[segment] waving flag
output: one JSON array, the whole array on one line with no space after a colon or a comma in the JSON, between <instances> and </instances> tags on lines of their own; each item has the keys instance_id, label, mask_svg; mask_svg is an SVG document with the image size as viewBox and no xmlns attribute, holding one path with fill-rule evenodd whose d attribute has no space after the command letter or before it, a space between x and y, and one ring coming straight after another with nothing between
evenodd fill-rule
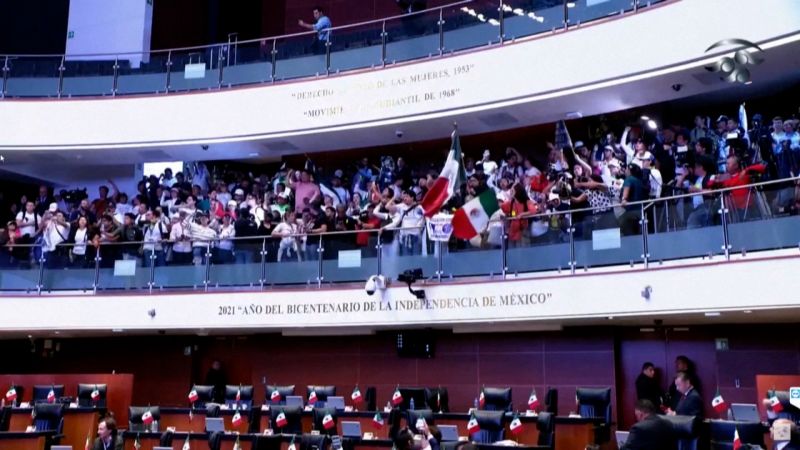
<instances>
[{"instance_id":1,"label":"waving flag","mask_svg":"<svg viewBox=\"0 0 800 450\"><path fill-rule=\"evenodd\" d=\"M488 189L465 204L455 212L451 222L453 227L453 234L456 238L469 240L486 230L489 224L490 217L499 209L499 206L496 195L493 189Z\"/></svg>"},{"instance_id":2,"label":"waving flag","mask_svg":"<svg viewBox=\"0 0 800 450\"><path fill-rule=\"evenodd\" d=\"M395 406L399 405L403 402L403 398L401 393L399 387L397 387L392 396L391 403Z\"/></svg>"},{"instance_id":3,"label":"waving flag","mask_svg":"<svg viewBox=\"0 0 800 450\"><path fill-rule=\"evenodd\" d=\"M147 410L146 412L142 414L141 419L143 424L145 425L149 425L153 423L154 422L154 418L150 410Z\"/></svg>"},{"instance_id":4,"label":"waving flag","mask_svg":"<svg viewBox=\"0 0 800 450\"><path fill-rule=\"evenodd\" d=\"M518 414L515 414L514 417L509 426L510 431L513 435L517 435L521 433L523 430L523 425Z\"/></svg>"},{"instance_id":5,"label":"waving flag","mask_svg":"<svg viewBox=\"0 0 800 450\"><path fill-rule=\"evenodd\" d=\"M556 123L555 140L555 145L556 149L561 150L566 147L573 147L573 143L569 134L566 124L564 120L560 120Z\"/></svg>"},{"instance_id":6,"label":"waving flag","mask_svg":"<svg viewBox=\"0 0 800 450\"><path fill-rule=\"evenodd\" d=\"M325 430L329 430L333 428L335 424L334 420L331 414L327 414L323 417L322 424L322 425Z\"/></svg>"},{"instance_id":7,"label":"waving flag","mask_svg":"<svg viewBox=\"0 0 800 450\"><path fill-rule=\"evenodd\" d=\"M318 400L316 392L313 390L312 390L308 398L308 404L312 406L316 404Z\"/></svg>"},{"instance_id":8,"label":"waving flag","mask_svg":"<svg viewBox=\"0 0 800 450\"><path fill-rule=\"evenodd\" d=\"M188 395L188 399L190 403L192 403L196 402L199 398L199 396L196 390L192 389Z\"/></svg>"},{"instance_id":9,"label":"waving flag","mask_svg":"<svg viewBox=\"0 0 800 450\"><path fill-rule=\"evenodd\" d=\"M727 410L728 408L727 404L721 395L718 388L715 396L712 400L712 408L719 414L721 414Z\"/></svg>"},{"instance_id":10,"label":"waving flag","mask_svg":"<svg viewBox=\"0 0 800 450\"><path fill-rule=\"evenodd\" d=\"M356 386L353 391L351 395L351 399L354 405L360 405L363 401L363 397L358 387L359 386Z\"/></svg>"},{"instance_id":11,"label":"waving flag","mask_svg":"<svg viewBox=\"0 0 800 450\"><path fill-rule=\"evenodd\" d=\"M433 187L426 193L420 204L424 211L426 217L431 217L439 212L442 207L453 195L455 190L459 188L466 180L466 176L462 161L462 154L458 132L454 130L451 137L451 148L449 152L443 168L438 178L434 183Z\"/></svg>"},{"instance_id":12,"label":"waving flag","mask_svg":"<svg viewBox=\"0 0 800 450\"><path fill-rule=\"evenodd\" d=\"M278 428L282 428L286 426L288 423L288 421L284 412L282 410L276 418L276 425Z\"/></svg>"},{"instance_id":13,"label":"waving flag","mask_svg":"<svg viewBox=\"0 0 800 450\"><path fill-rule=\"evenodd\" d=\"M14 387L13 386L6 392L5 397L6 401L11 402L15 401L17 397L17 393Z\"/></svg>"},{"instance_id":14,"label":"waving flag","mask_svg":"<svg viewBox=\"0 0 800 450\"><path fill-rule=\"evenodd\" d=\"M534 412L539 405L539 402L538 398L534 389L530 395L528 401L528 409Z\"/></svg>"},{"instance_id":15,"label":"waving flag","mask_svg":"<svg viewBox=\"0 0 800 450\"><path fill-rule=\"evenodd\" d=\"M472 434L476 433L480 430L480 426L474 414L472 414L469 421L467 425L467 429L470 434Z\"/></svg>"},{"instance_id":16,"label":"waving flag","mask_svg":"<svg viewBox=\"0 0 800 450\"><path fill-rule=\"evenodd\" d=\"M279 391L277 390L273 390L270 397L271 401L276 403L281 401L281 395Z\"/></svg>"},{"instance_id":17,"label":"waving flag","mask_svg":"<svg viewBox=\"0 0 800 450\"><path fill-rule=\"evenodd\" d=\"M243 420L239 410L237 410L232 418L232 426L234 427L238 427L242 424Z\"/></svg>"},{"instance_id":18,"label":"waving flag","mask_svg":"<svg viewBox=\"0 0 800 450\"><path fill-rule=\"evenodd\" d=\"M776 413L782 412L784 408L777 395L774 391L772 395L769 399L769 405L773 412Z\"/></svg>"},{"instance_id":19,"label":"waving flag","mask_svg":"<svg viewBox=\"0 0 800 450\"><path fill-rule=\"evenodd\" d=\"M376 429L382 429L384 425L384 420L380 413L378 412L377 411L373 418L373 423Z\"/></svg>"}]
</instances>

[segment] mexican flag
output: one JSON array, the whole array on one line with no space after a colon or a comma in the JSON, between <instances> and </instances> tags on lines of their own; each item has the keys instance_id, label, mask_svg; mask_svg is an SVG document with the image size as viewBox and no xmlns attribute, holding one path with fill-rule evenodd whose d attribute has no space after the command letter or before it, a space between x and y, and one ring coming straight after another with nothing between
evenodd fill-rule
<instances>
[{"instance_id":1,"label":"mexican flag","mask_svg":"<svg viewBox=\"0 0 800 450\"><path fill-rule=\"evenodd\" d=\"M769 405L773 412L776 413L782 412L784 408L779 399L777 396L777 394L773 392L773 394L769 399Z\"/></svg>"},{"instance_id":2,"label":"mexican flag","mask_svg":"<svg viewBox=\"0 0 800 450\"><path fill-rule=\"evenodd\" d=\"M398 386L398 388L397 387L393 394L391 401L394 406L400 405L403 401L403 398Z\"/></svg>"},{"instance_id":3,"label":"mexican flag","mask_svg":"<svg viewBox=\"0 0 800 450\"><path fill-rule=\"evenodd\" d=\"M191 390L189 394L188 395L188 399L190 403L192 403L196 402L199 398L199 396L196 390Z\"/></svg>"},{"instance_id":4,"label":"mexican flag","mask_svg":"<svg viewBox=\"0 0 800 450\"><path fill-rule=\"evenodd\" d=\"M235 398L236 403L241 401L241 388L240 386L237 390Z\"/></svg>"},{"instance_id":5,"label":"mexican flag","mask_svg":"<svg viewBox=\"0 0 800 450\"><path fill-rule=\"evenodd\" d=\"M189 434L187 434L185 441L182 447L182 450L191 450L189 440Z\"/></svg>"},{"instance_id":6,"label":"mexican flag","mask_svg":"<svg viewBox=\"0 0 800 450\"><path fill-rule=\"evenodd\" d=\"M90 397L93 402L98 402L100 399L100 393L98 389L96 388L91 392Z\"/></svg>"},{"instance_id":7,"label":"mexican flag","mask_svg":"<svg viewBox=\"0 0 800 450\"><path fill-rule=\"evenodd\" d=\"M5 397L6 401L11 402L13 402L17 397L17 393L14 387L13 386L6 392Z\"/></svg>"},{"instance_id":8,"label":"mexican flag","mask_svg":"<svg viewBox=\"0 0 800 450\"><path fill-rule=\"evenodd\" d=\"M467 429L470 434L476 433L481 430L478 422L474 414L472 414L469 421L467 425Z\"/></svg>"},{"instance_id":9,"label":"mexican flag","mask_svg":"<svg viewBox=\"0 0 800 450\"><path fill-rule=\"evenodd\" d=\"M279 391L278 390L274 390L271 394L270 399L272 402L280 402L281 400L281 395Z\"/></svg>"},{"instance_id":10,"label":"mexican flag","mask_svg":"<svg viewBox=\"0 0 800 450\"><path fill-rule=\"evenodd\" d=\"M143 425L149 425L153 423L154 419L154 418L150 410L147 410L144 414L143 413L141 417Z\"/></svg>"},{"instance_id":11,"label":"mexican flag","mask_svg":"<svg viewBox=\"0 0 800 450\"><path fill-rule=\"evenodd\" d=\"M733 450L740 450L742 446L742 443L739 436L738 432L738 428L735 428L735 431L733 443Z\"/></svg>"},{"instance_id":12,"label":"mexican flag","mask_svg":"<svg viewBox=\"0 0 800 450\"><path fill-rule=\"evenodd\" d=\"M712 400L711 404L713 409L719 414L721 414L726 411L728 407L725 401L718 390L717 391L716 396Z\"/></svg>"},{"instance_id":13,"label":"mexican flag","mask_svg":"<svg viewBox=\"0 0 800 450\"><path fill-rule=\"evenodd\" d=\"M466 180L466 174L462 162L462 153L458 134L455 129L451 136L451 148L449 152L443 168L438 178L434 183L433 187L426 193L420 204L424 211L426 217L431 217L439 212L442 207L453 195L455 190L459 188Z\"/></svg>"},{"instance_id":14,"label":"mexican flag","mask_svg":"<svg viewBox=\"0 0 800 450\"><path fill-rule=\"evenodd\" d=\"M483 390L481 390L479 398L479 408L482 409L485 407L486 400L485 399L485 395Z\"/></svg>"},{"instance_id":15,"label":"mexican flag","mask_svg":"<svg viewBox=\"0 0 800 450\"><path fill-rule=\"evenodd\" d=\"M48 403L55 403L56 398L55 394L54 389L50 388L52 389L48 392L46 399Z\"/></svg>"},{"instance_id":16,"label":"mexican flag","mask_svg":"<svg viewBox=\"0 0 800 450\"><path fill-rule=\"evenodd\" d=\"M295 442L295 435L292 435L292 437L289 445L287 449L288 450L296 450Z\"/></svg>"},{"instance_id":17,"label":"mexican flag","mask_svg":"<svg viewBox=\"0 0 800 450\"><path fill-rule=\"evenodd\" d=\"M530 395L528 401L528 409L534 412L539 405L539 401L534 389Z\"/></svg>"},{"instance_id":18,"label":"mexican flag","mask_svg":"<svg viewBox=\"0 0 800 450\"><path fill-rule=\"evenodd\" d=\"M509 427L510 431L513 435L517 435L521 433L523 430L523 425L518 415L516 414L515 414L513 419L511 422Z\"/></svg>"},{"instance_id":19,"label":"mexican flag","mask_svg":"<svg viewBox=\"0 0 800 450\"><path fill-rule=\"evenodd\" d=\"M325 430L329 430L333 428L335 424L334 420L331 414L327 414L323 417L322 424L322 425Z\"/></svg>"},{"instance_id":20,"label":"mexican flag","mask_svg":"<svg viewBox=\"0 0 800 450\"><path fill-rule=\"evenodd\" d=\"M242 450L240 442L240 436L237 434L235 443L233 449L234 450Z\"/></svg>"},{"instance_id":21,"label":"mexican flag","mask_svg":"<svg viewBox=\"0 0 800 450\"><path fill-rule=\"evenodd\" d=\"M232 426L234 427L238 427L242 424L243 420L239 410L237 410L232 418Z\"/></svg>"},{"instance_id":22,"label":"mexican flag","mask_svg":"<svg viewBox=\"0 0 800 450\"><path fill-rule=\"evenodd\" d=\"M136 450L140 450L142 446L141 443L139 435L137 433L137 435L134 442L134 449Z\"/></svg>"},{"instance_id":23,"label":"mexican flag","mask_svg":"<svg viewBox=\"0 0 800 450\"><path fill-rule=\"evenodd\" d=\"M351 395L351 399L354 405L360 405L363 401L363 397L358 387L356 386L353 391Z\"/></svg>"},{"instance_id":24,"label":"mexican flag","mask_svg":"<svg viewBox=\"0 0 800 450\"><path fill-rule=\"evenodd\" d=\"M89 434L88 433L86 439L85 443L84 450L91 450L92 447L91 442L91 435Z\"/></svg>"},{"instance_id":25,"label":"mexican flag","mask_svg":"<svg viewBox=\"0 0 800 450\"><path fill-rule=\"evenodd\" d=\"M382 429L384 425L384 420L380 413L376 413L373 418L373 423L376 429Z\"/></svg>"},{"instance_id":26,"label":"mexican flag","mask_svg":"<svg viewBox=\"0 0 800 450\"><path fill-rule=\"evenodd\" d=\"M288 423L288 421L283 411L282 410L276 418L276 426L280 428L281 428L285 427Z\"/></svg>"},{"instance_id":27,"label":"mexican flag","mask_svg":"<svg viewBox=\"0 0 800 450\"><path fill-rule=\"evenodd\" d=\"M488 227L491 216L500 208L494 190L490 188L485 191L465 204L455 212L452 220L453 230L453 234L456 238L469 240L484 231Z\"/></svg>"},{"instance_id":28,"label":"mexican flag","mask_svg":"<svg viewBox=\"0 0 800 450\"><path fill-rule=\"evenodd\" d=\"M313 406L318 401L316 392L314 391L313 391L309 394L308 399L308 404Z\"/></svg>"}]
</instances>

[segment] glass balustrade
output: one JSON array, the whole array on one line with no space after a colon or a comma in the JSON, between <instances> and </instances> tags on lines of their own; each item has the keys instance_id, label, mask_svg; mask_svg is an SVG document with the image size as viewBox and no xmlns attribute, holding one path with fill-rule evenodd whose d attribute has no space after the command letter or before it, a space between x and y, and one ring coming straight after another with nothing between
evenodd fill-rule
<instances>
[{"instance_id":1,"label":"glass balustrade","mask_svg":"<svg viewBox=\"0 0 800 450\"><path fill-rule=\"evenodd\" d=\"M535 214L522 213L491 222L485 232L469 240L452 238L445 242L433 242L422 228L378 229L277 237L270 236L209 241L137 243L62 244L51 251L41 244L6 244L0 247L0 291L47 295L62 292L81 294L143 293L176 290L202 291L229 290L259 291L280 287L314 289L339 283L361 283L376 274L395 281L406 270L422 269L426 283L446 282L462 277L499 280L538 272L567 275L606 267L650 269L672 260L696 261L711 260L723 261L753 252L800 247L800 220L794 207L796 179L697 193L674 192L670 197L625 205L585 208L576 203L567 211L551 200L552 211Z\"/></svg>"},{"instance_id":2,"label":"glass balustrade","mask_svg":"<svg viewBox=\"0 0 800 450\"><path fill-rule=\"evenodd\" d=\"M213 90L251 84L330 75L353 70L381 67L388 64L433 57L493 45L588 22L644 9L663 0L465 0L411 14L332 28L327 42L317 40L315 31L240 42L234 32L226 42L207 46L136 53L84 55L0 55L1 84L0 98L70 98L84 96L107 96Z\"/></svg>"}]
</instances>

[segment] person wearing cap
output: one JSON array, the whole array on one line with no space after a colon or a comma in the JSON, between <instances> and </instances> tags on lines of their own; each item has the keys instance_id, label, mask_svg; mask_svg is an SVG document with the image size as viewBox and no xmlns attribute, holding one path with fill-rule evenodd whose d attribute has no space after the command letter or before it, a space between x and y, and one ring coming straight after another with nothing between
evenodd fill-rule
<instances>
[{"instance_id":1,"label":"person wearing cap","mask_svg":"<svg viewBox=\"0 0 800 450\"><path fill-rule=\"evenodd\" d=\"M57 203L51 203L49 209L52 214L51 218L48 222L43 234L43 245L42 249L44 256L48 268L59 268L64 266L66 261L65 259L67 251L66 247L58 247L63 243L67 241L70 233L70 223L66 221L63 212L57 210Z\"/></svg>"}]
</instances>

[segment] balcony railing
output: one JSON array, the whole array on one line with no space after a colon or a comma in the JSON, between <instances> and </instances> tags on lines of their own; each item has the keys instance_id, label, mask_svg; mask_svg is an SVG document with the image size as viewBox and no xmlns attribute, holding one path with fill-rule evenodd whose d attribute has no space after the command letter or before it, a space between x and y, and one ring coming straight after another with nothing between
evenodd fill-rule
<instances>
[{"instance_id":1,"label":"balcony railing","mask_svg":"<svg viewBox=\"0 0 800 450\"><path fill-rule=\"evenodd\" d=\"M405 61L439 57L470 49L498 45L528 36L565 30L599 19L632 13L664 0L466 0L403 16L332 28L330 42L312 47L315 31L239 42L233 34L228 42L205 46L144 52L79 55L0 55L0 98L23 98L27 97L66 98L85 96L149 95L191 91L228 89L236 86L278 82L298 78L328 76L352 70L381 68Z\"/></svg>"},{"instance_id":2,"label":"balcony railing","mask_svg":"<svg viewBox=\"0 0 800 450\"><path fill-rule=\"evenodd\" d=\"M39 294L67 291L88 294L151 293L169 290L221 291L226 290L265 290L280 286L313 289L338 283L361 282L378 273L392 279L408 269L420 268L429 282L445 283L457 277L476 277L500 280L528 273L542 272L572 274L607 266L648 269L670 260L709 259L729 260L732 254L797 247L800 243L800 217L781 205L793 206L799 178L754 184L702 194L687 194L600 209L583 209L511 218L491 223L486 237L471 243L453 239L448 242L424 242L419 229L357 231L305 235L191 242L193 252L179 255L170 242L103 243L83 246L64 245L49 253L40 246L4 247L0 264L0 291ZM530 230L530 237L516 239L517 230Z\"/></svg>"}]
</instances>

